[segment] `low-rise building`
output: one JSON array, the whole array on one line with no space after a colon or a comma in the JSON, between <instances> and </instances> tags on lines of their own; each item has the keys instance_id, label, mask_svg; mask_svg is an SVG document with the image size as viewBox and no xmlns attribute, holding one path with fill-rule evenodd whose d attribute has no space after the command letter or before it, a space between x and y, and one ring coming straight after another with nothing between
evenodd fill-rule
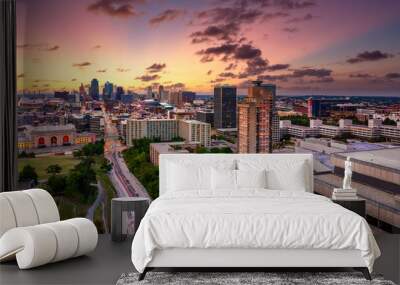
<instances>
[{"instance_id":1,"label":"low-rise building","mask_svg":"<svg viewBox=\"0 0 400 285\"><path fill-rule=\"evenodd\" d=\"M81 133L77 133L74 124L67 124L65 125L47 125L39 126L35 127L29 126L18 132L18 151L27 150L31 150L39 148L52 147L56 147L94 143L96 140L96 134L87 132Z\"/></svg>"},{"instance_id":2,"label":"low-rise building","mask_svg":"<svg viewBox=\"0 0 400 285\"><path fill-rule=\"evenodd\" d=\"M206 123L210 123L213 128L214 120L214 112L211 110L199 110L197 111L196 112L196 120Z\"/></svg>"},{"instance_id":3,"label":"low-rise building","mask_svg":"<svg viewBox=\"0 0 400 285\"><path fill-rule=\"evenodd\" d=\"M178 136L178 120L172 119L127 119L126 134L126 143L128 146L132 146L132 141L136 139L147 138L157 138L163 141L169 141Z\"/></svg>"},{"instance_id":4,"label":"low-rise building","mask_svg":"<svg viewBox=\"0 0 400 285\"><path fill-rule=\"evenodd\" d=\"M339 152L331 155L331 162L334 166L334 173L315 176L314 183L314 191L329 197L331 196L333 188L340 188L342 184L344 173L344 163L348 156L351 159L353 172L352 177L352 187L357 189L357 195L367 200L367 217L370 222L391 232L400 233L400 154L400 148L388 148L373 150L345 152Z\"/></svg>"},{"instance_id":5,"label":"low-rise building","mask_svg":"<svg viewBox=\"0 0 400 285\"><path fill-rule=\"evenodd\" d=\"M352 135L360 138L373 139L378 139L380 136L380 128L376 127L371 127L363 125L351 125L349 128Z\"/></svg>"},{"instance_id":6,"label":"low-rise building","mask_svg":"<svg viewBox=\"0 0 400 285\"><path fill-rule=\"evenodd\" d=\"M400 143L400 121L398 121L396 126L382 125L380 129L381 129L381 135L385 138L391 141L396 143Z\"/></svg>"},{"instance_id":7,"label":"low-rise building","mask_svg":"<svg viewBox=\"0 0 400 285\"><path fill-rule=\"evenodd\" d=\"M100 114L94 113L96 114L91 114L89 120L89 126L90 132L96 133L96 135L101 136L105 135L104 134L104 118L102 114Z\"/></svg>"},{"instance_id":8,"label":"low-rise building","mask_svg":"<svg viewBox=\"0 0 400 285\"><path fill-rule=\"evenodd\" d=\"M179 120L179 136L183 138L187 143L194 144L199 144L206 147L210 146L211 140L211 124L202 122L195 120Z\"/></svg>"},{"instance_id":9,"label":"low-rise building","mask_svg":"<svg viewBox=\"0 0 400 285\"><path fill-rule=\"evenodd\" d=\"M94 133L85 132L83 133L77 133L75 137L75 144L78 145L84 144L93 143L96 141L96 134Z\"/></svg>"},{"instance_id":10,"label":"low-rise building","mask_svg":"<svg viewBox=\"0 0 400 285\"><path fill-rule=\"evenodd\" d=\"M345 131L337 126L327 125L321 125L318 127L319 133L319 135L326 137L330 137L331 138L339 136Z\"/></svg>"},{"instance_id":11,"label":"low-rise building","mask_svg":"<svg viewBox=\"0 0 400 285\"><path fill-rule=\"evenodd\" d=\"M184 153L188 153L190 152L184 148L188 145L184 142L169 142L165 143L151 143L150 146L150 159L151 163L155 165L159 165L159 155L162 154L175 154Z\"/></svg>"}]
</instances>

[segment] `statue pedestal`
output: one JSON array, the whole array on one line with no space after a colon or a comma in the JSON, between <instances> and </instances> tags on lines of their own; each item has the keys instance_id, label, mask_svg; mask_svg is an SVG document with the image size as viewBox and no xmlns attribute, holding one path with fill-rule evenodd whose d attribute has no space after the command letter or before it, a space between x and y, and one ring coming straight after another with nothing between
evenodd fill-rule
<instances>
[{"instance_id":1,"label":"statue pedestal","mask_svg":"<svg viewBox=\"0 0 400 285\"><path fill-rule=\"evenodd\" d=\"M337 200L353 200L358 199L357 194L357 190L355 189L350 189L334 188L332 195L332 199Z\"/></svg>"}]
</instances>

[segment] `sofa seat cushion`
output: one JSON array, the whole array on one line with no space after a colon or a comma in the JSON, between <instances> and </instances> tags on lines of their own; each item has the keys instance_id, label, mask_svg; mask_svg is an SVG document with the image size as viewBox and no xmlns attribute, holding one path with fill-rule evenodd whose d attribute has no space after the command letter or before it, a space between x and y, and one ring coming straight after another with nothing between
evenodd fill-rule
<instances>
[{"instance_id":1,"label":"sofa seat cushion","mask_svg":"<svg viewBox=\"0 0 400 285\"><path fill-rule=\"evenodd\" d=\"M8 230L0 239L0 261L12 259L15 256L20 269L27 269L62 260L86 254L94 250L97 244L98 238L97 230L95 226L90 220L83 218L76 218L64 221L25 227L19 227Z\"/></svg>"}]
</instances>

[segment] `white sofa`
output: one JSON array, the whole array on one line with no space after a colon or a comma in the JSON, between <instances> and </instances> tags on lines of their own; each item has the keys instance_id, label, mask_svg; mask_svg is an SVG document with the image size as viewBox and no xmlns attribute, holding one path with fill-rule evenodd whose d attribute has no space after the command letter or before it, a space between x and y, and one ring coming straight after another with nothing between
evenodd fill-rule
<instances>
[{"instance_id":1,"label":"white sofa","mask_svg":"<svg viewBox=\"0 0 400 285\"><path fill-rule=\"evenodd\" d=\"M96 227L90 220L83 218L77 218L61 221L57 207L53 198L47 191L40 189L30 189L30 190L7 192L0 193L0 262L16 259L20 269L27 269L62 260L86 254L94 250L97 244L98 239L98 235Z\"/></svg>"}]
</instances>

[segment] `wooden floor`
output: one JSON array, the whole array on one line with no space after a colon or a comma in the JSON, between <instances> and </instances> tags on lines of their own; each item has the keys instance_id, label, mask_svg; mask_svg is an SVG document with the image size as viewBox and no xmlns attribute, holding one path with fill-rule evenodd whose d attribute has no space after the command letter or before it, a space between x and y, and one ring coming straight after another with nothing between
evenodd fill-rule
<instances>
[{"instance_id":1,"label":"wooden floor","mask_svg":"<svg viewBox=\"0 0 400 285\"><path fill-rule=\"evenodd\" d=\"M4 263L0 265L0 285L25 284L111 284L115 284L122 273L135 271L130 258L131 240L120 243L111 242L109 235L100 235L97 249L89 255L44 266L28 270L19 270L15 262ZM376 261L374 271L376 273L383 274L385 278L400 284L400 235L387 234L378 230L375 234L376 239L382 252L382 256Z\"/></svg>"}]
</instances>

